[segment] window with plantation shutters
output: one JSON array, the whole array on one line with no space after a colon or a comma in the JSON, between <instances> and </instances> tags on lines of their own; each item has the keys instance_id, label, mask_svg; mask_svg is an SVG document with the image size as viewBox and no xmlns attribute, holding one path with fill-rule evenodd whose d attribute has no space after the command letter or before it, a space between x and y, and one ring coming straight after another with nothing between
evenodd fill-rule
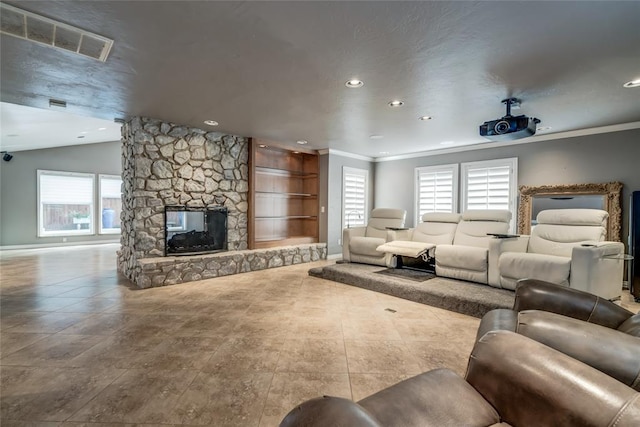
<instances>
[{"instance_id":1,"label":"window with plantation shutters","mask_svg":"<svg viewBox=\"0 0 640 427\"><path fill-rule=\"evenodd\" d=\"M420 167L415 169L415 190L416 194L415 225L421 222L422 215L429 212L457 212L458 186L458 165L455 164L429 167Z\"/></svg>"},{"instance_id":2,"label":"window with plantation shutters","mask_svg":"<svg viewBox=\"0 0 640 427\"><path fill-rule=\"evenodd\" d=\"M368 179L368 171L366 170L347 167L343 167L342 192L343 196L342 211L342 228L366 225L367 221L368 203L367 197Z\"/></svg>"},{"instance_id":3,"label":"window with plantation shutters","mask_svg":"<svg viewBox=\"0 0 640 427\"><path fill-rule=\"evenodd\" d=\"M466 163L462 163L462 179L463 207L464 211L468 210L501 209L511 210L514 219L516 215L517 191L517 158L510 158L487 161ZM512 232L514 228L515 220L512 220Z\"/></svg>"},{"instance_id":4,"label":"window with plantation shutters","mask_svg":"<svg viewBox=\"0 0 640 427\"><path fill-rule=\"evenodd\" d=\"M89 174L38 170L38 236L56 236L86 234L93 234L94 226L94 174Z\"/></svg>"}]
</instances>

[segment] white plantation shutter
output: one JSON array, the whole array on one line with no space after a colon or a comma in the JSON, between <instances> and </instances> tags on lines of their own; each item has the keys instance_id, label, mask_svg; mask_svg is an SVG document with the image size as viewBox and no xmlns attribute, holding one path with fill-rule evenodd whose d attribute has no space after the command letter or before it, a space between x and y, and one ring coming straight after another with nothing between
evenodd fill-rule
<instances>
[{"instance_id":1,"label":"white plantation shutter","mask_svg":"<svg viewBox=\"0 0 640 427\"><path fill-rule=\"evenodd\" d=\"M423 214L429 212L456 212L457 208L458 172L458 164L430 167L421 167L415 169L416 184L416 207L415 224L419 223Z\"/></svg>"},{"instance_id":2,"label":"white plantation shutter","mask_svg":"<svg viewBox=\"0 0 640 427\"><path fill-rule=\"evenodd\" d=\"M342 208L343 228L350 226L359 226L366 225L367 221L367 204L368 170L345 167L343 167L343 203Z\"/></svg>"},{"instance_id":3,"label":"white plantation shutter","mask_svg":"<svg viewBox=\"0 0 640 427\"><path fill-rule=\"evenodd\" d=\"M517 188L517 158L508 158L489 161L465 163L462 164L463 194L464 210L501 209L511 210L514 220L516 216ZM515 223L512 219L512 230Z\"/></svg>"}]
</instances>

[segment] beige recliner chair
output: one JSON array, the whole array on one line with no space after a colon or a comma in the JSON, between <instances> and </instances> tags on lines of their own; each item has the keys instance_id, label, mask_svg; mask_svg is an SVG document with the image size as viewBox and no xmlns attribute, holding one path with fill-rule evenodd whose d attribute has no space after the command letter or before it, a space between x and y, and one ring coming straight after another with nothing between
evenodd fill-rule
<instances>
[{"instance_id":1,"label":"beige recliner chair","mask_svg":"<svg viewBox=\"0 0 640 427\"><path fill-rule=\"evenodd\" d=\"M343 260L349 262L371 264L385 266L390 255L376 251L377 247L388 241L395 240L395 231L387 228L400 228L404 227L406 210L385 208L372 209L367 226L347 228L343 229Z\"/></svg>"},{"instance_id":2,"label":"beige recliner chair","mask_svg":"<svg viewBox=\"0 0 640 427\"><path fill-rule=\"evenodd\" d=\"M489 281L491 285L508 289L515 289L517 281L526 278L537 279L588 292L606 299L613 299L621 297L623 273L623 260L614 258L624 253L623 243L605 241L608 213L602 210L592 209L556 209L541 211L537 217L537 223L530 235L511 239L493 239L490 244L489 262L490 266Z\"/></svg>"},{"instance_id":3,"label":"beige recliner chair","mask_svg":"<svg viewBox=\"0 0 640 427\"><path fill-rule=\"evenodd\" d=\"M403 231L396 232L396 240L390 241L378 247L377 250L391 255L390 263L386 266L393 268L398 266L397 260L393 259L399 256L403 256L411 258L422 258L426 261L434 258L436 246L442 244L452 244L456 229L461 217L459 213L451 213L431 212L423 214L422 221L414 228Z\"/></svg>"},{"instance_id":4,"label":"beige recliner chair","mask_svg":"<svg viewBox=\"0 0 640 427\"><path fill-rule=\"evenodd\" d=\"M435 253L436 259L436 275L487 284L489 267L488 254L489 242L494 238L487 233L500 234L508 233L509 225L512 215L509 210L468 210L462 214L462 219L457 226L452 244L437 245Z\"/></svg>"}]
</instances>

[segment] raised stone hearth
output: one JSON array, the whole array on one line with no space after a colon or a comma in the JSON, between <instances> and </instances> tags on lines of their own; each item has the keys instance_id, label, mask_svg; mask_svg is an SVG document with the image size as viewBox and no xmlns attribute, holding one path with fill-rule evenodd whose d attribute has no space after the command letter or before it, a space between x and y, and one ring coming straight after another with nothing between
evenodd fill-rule
<instances>
[{"instance_id":1,"label":"raised stone hearth","mask_svg":"<svg viewBox=\"0 0 640 427\"><path fill-rule=\"evenodd\" d=\"M123 196L121 248L118 254L118 269L140 287L159 286L259 269L298 263L293 260L312 258L300 252L290 254L291 249L277 249L275 253L247 252L248 184L249 172L248 163L249 155L247 138L178 125L148 118L135 117L122 126L122 162ZM227 242L228 254L213 254L203 263L201 254L196 262L193 257L165 258L165 210L166 206L192 208L227 208ZM315 245L312 257L326 258L326 245Z\"/></svg>"},{"instance_id":2,"label":"raised stone hearth","mask_svg":"<svg viewBox=\"0 0 640 427\"><path fill-rule=\"evenodd\" d=\"M253 250L233 251L202 255L154 258L147 258L139 261L141 268L138 278L138 286L144 288L169 285L265 269L316 261L326 258L327 250L325 242L317 244L312 244Z\"/></svg>"}]
</instances>

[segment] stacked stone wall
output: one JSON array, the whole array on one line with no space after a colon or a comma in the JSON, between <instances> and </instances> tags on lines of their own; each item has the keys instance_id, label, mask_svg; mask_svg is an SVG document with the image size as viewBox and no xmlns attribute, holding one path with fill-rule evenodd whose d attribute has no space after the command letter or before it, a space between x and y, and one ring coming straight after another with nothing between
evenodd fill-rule
<instances>
[{"instance_id":1,"label":"stacked stone wall","mask_svg":"<svg viewBox=\"0 0 640 427\"><path fill-rule=\"evenodd\" d=\"M123 145L122 173L123 181L123 199L121 247L118 258L119 268L129 279L138 284L141 271L139 260L164 256L165 235L164 224L164 206L206 207L225 206L228 210L228 250L245 250L247 246L248 179L248 139L243 137L187 127L152 119L136 117L123 125L122 141Z\"/></svg>"}]
</instances>

